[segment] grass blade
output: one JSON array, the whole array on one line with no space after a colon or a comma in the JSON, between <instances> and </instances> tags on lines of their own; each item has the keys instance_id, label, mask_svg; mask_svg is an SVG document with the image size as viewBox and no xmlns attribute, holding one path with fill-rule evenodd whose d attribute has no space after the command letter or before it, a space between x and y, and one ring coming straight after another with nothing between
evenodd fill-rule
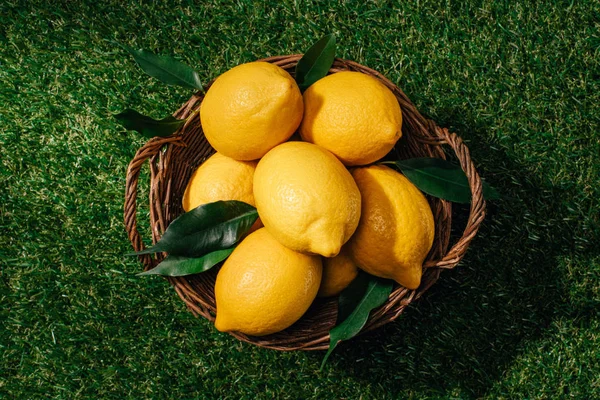
<instances>
[{"instance_id":1,"label":"grass blade","mask_svg":"<svg viewBox=\"0 0 600 400\"><path fill-rule=\"evenodd\" d=\"M114 116L121 124L125 129L134 130L149 138L157 136L163 137L168 136L173 133L187 121L177 119L172 116L168 116L160 120L156 120L150 117L144 115L132 109L126 109L126 110Z\"/></svg>"},{"instance_id":2,"label":"grass blade","mask_svg":"<svg viewBox=\"0 0 600 400\"><path fill-rule=\"evenodd\" d=\"M296 67L295 78L301 91L305 91L307 88L318 80L326 76L335 58L336 46L336 40L334 35L330 34L322 38L312 46L308 50L299 61Z\"/></svg>"}]
</instances>

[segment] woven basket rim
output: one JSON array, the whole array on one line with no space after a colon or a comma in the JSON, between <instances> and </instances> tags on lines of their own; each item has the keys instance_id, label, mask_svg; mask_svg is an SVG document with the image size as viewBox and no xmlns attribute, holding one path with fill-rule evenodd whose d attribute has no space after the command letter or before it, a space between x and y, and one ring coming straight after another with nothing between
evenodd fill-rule
<instances>
[{"instance_id":1,"label":"woven basket rim","mask_svg":"<svg viewBox=\"0 0 600 400\"><path fill-rule=\"evenodd\" d=\"M437 126L435 122L423 117L401 89L377 71L350 60L336 58L329 73L351 70L362 72L377 78L392 91L398 100L403 114L403 146L398 152L423 152L439 158L446 158L442 145L447 146L453 151L468 179L472 197L467 223L460 238L450 247L450 232L452 221L451 203L438 199L429 199L436 222L436 236L432 250L425 262L422 284L418 289L412 291L397 285L385 304L372 312L361 333L374 329L396 319L410 303L417 299L437 281L441 270L454 268L463 257L485 216L485 202L483 198L481 180L476 170L467 147L457 135ZM203 98L202 92L197 92L173 114L177 119L191 116L181 128L171 136L152 138L137 151L127 170L124 215L125 226L134 250L139 251L145 248L137 226L137 210L138 180L142 166L148 161L150 166L150 218L153 244L157 242L170 222L181 213L181 207L171 200L181 195L182 178L198 165L213 151L203 135L197 110ZM322 320L316 319L307 327L295 328L296 324L280 333L263 337L252 337L236 332L229 333L238 339L263 347L280 350L322 350L328 347L328 332L335 320L338 306L331 300L316 300L317 317L322 316ZM213 321L216 310L214 303L214 294L210 293L214 280L207 272L190 277L166 278L193 314ZM293 74L293 69L302 55L292 54L256 60L273 63ZM139 256L146 270L155 267L164 255L154 258L150 255ZM196 157L195 151L207 155L201 160L190 161L184 157L186 151ZM213 84L214 80L206 84L205 91Z\"/></svg>"}]
</instances>

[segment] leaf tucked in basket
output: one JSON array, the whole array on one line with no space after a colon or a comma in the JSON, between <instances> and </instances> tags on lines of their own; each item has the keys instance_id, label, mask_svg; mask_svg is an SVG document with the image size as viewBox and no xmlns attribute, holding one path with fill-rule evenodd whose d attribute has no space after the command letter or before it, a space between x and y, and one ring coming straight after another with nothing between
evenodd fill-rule
<instances>
[{"instance_id":1,"label":"leaf tucked in basket","mask_svg":"<svg viewBox=\"0 0 600 400\"><path fill-rule=\"evenodd\" d=\"M301 91L305 91L308 87L320 79L326 76L335 58L336 44L336 40L334 35L330 34L322 38L310 47L298 62L296 67L295 76L296 81Z\"/></svg>"},{"instance_id":2,"label":"leaf tucked in basket","mask_svg":"<svg viewBox=\"0 0 600 400\"><path fill-rule=\"evenodd\" d=\"M132 109L126 109L126 110L113 116L127 129L130 130L134 130L149 138L157 136L164 137L173 133L187 121L185 120L179 120L172 116L168 116L160 120L156 120L150 117L144 115Z\"/></svg>"},{"instance_id":3,"label":"leaf tucked in basket","mask_svg":"<svg viewBox=\"0 0 600 400\"><path fill-rule=\"evenodd\" d=\"M416 186L424 192L432 196L458 203L469 203L471 200L471 191L469 185L468 179L463 170L458 166L445 160L438 158L414 158L412 159L393 161L387 161L380 163L392 166L399 170ZM495 189L483 181L483 194L486 199L499 199L500 195Z\"/></svg>"},{"instance_id":4,"label":"leaf tucked in basket","mask_svg":"<svg viewBox=\"0 0 600 400\"><path fill-rule=\"evenodd\" d=\"M249 230L258 217L257 209L242 201L219 201L202 205L181 215L171 223L157 244L140 252L131 253L131 255L140 255L161 252L168 252L170 256L181 256L191 258L204 256L215 251L228 249L235 245Z\"/></svg>"},{"instance_id":5,"label":"leaf tucked in basket","mask_svg":"<svg viewBox=\"0 0 600 400\"><path fill-rule=\"evenodd\" d=\"M234 248L229 248L231 249L220 250L209 253L201 257L195 258L191 258L179 256L168 256L159 264L153 269L137 274L138 276L149 275L176 276L183 276L195 274L207 271L215 265L224 260L233 252Z\"/></svg>"},{"instance_id":6,"label":"leaf tucked in basket","mask_svg":"<svg viewBox=\"0 0 600 400\"><path fill-rule=\"evenodd\" d=\"M336 322L337 326L347 319L350 314L354 311L366 292L370 281L370 275L360 269L357 277L341 292L338 298L338 310Z\"/></svg>"},{"instance_id":7,"label":"leaf tucked in basket","mask_svg":"<svg viewBox=\"0 0 600 400\"><path fill-rule=\"evenodd\" d=\"M129 52L144 71L149 75L167 84L183 86L184 87L203 90L203 88L198 73L190 67L185 64L167 56L159 56L149 51L141 49L137 50L128 46L122 45L123 48Z\"/></svg>"},{"instance_id":8,"label":"leaf tucked in basket","mask_svg":"<svg viewBox=\"0 0 600 400\"><path fill-rule=\"evenodd\" d=\"M382 305L388 299L393 287L393 281L378 278L361 271L351 284L340 294L338 306L338 319L334 328L330 330L330 345L321 365L322 369L330 355L340 341L347 340L357 335L365 325L372 310Z\"/></svg>"}]
</instances>

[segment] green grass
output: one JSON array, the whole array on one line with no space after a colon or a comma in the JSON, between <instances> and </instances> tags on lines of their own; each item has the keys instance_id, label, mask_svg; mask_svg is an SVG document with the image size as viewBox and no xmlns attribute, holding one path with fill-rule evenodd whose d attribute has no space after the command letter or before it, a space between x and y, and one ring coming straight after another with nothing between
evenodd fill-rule
<instances>
[{"instance_id":1,"label":"green grass","mask_svg":"<svg viewBox=\"0 0 600 400\"><path fill-rule=\"evenodd\" d=\"M0 398L226 398L361 399L432 398L600 398L600 134L600 68L599 3L591 0L520 3L479 1L451 2L343 2L204 2L155 5L150 2L103 2L65 1L61 4L9 1L0 3ZM122 255L131 250L121 218L127 164L144 138L120 128L111 114L130 106L158 118L171 113L192 94L188 90L166 86L144 75L117 43L123 43L174 56L196 68L204 82L240 63L272 55L301 52L329 31L338 35L338 54L377 69L401 87L423 113L465 138L484 177L504 194L503 200L490 204L487 219L463 262L455 270L444 272L437 284L396 322L339 346L322 373L318 369L323 353L284 353L257 348L217 332L207 321L193 318L168 284L160 278L135 278L139 263Z\"/></svg>"}]
</instances>

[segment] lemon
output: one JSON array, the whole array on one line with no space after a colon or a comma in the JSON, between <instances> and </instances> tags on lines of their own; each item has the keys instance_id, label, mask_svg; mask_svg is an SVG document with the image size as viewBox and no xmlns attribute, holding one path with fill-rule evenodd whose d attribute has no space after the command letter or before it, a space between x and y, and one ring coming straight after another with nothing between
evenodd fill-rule
<instances>
[{"instance_id":1,"label":"lemon","mask_svg":"<svg viewBox=\"0 0 600 400\"><path fill-rule=\"evenodd\" d=\"M354 262L343 248L339 254L332 258L323 258L323 274L318 294L319 297L328 297L337 295L349 285L356 277L358 273L358 268Z\"/></svg>"},{"instance_id":2,"label":"lemon","mask_svg":"<svg viewBox=\"0 0 600 400\"><path fill-rule=\"evenodd\" d=\"M223 155L219 153L215 153L196 169L187 185L183 198L183 207L186 212L191 210L202 204L210 203L221 200L235 200L242 201L255 207L255 202L253 192L253 179L257 162L253 161L238 161Z\"/></svg>"},{"instance_id":3,"label":"lemon","mask_svg":"<svg viewBox=\"0 0 600 400\"><path fill-rule=\"evenodd\" d=\"M213 148L224 155L239 160L255 160L260 158L275 146L286 141L299 126L303 113L303 102L301 93L294 79L284 70L276 65L264 62L252 62L234 67L217 78L207 92L200 108L201 124L206 138Z\"/></svg>"},{"instance_id":4,"label":"lemon","mask_svg":"<svg viewBox=\"0 0 600 400\"><path fill-rule=\"evenodd\" d=\"M320 257L302 254L286 248L271 236L265 228L261 228L244 239L228 258L217 275L215 286L215 296L217 312L215 327L220 331L236 331L255 336L261 336L277 332L287 328L299 319L306 311L316 296L322 276L322 265Z\"/></svg>"},{"instance_id":5,"label":"lemon","mask_svg":"<svg viewBox=\"0 0 600 400\"><path fill-rule=\"evenodd\" d=\"M385 85L375 78L359 72L344 71L327 76L316 82L304 92L304 116L300 128L300 134L304 140L321 146L332 152L347 166L364 165L377 161L390 151L401 136L402 116L400 107L395 96Z\"/></svg>"},{"instance_id":6,"label":"lemon","mask_svg":"<svg viewBox=\"0 0 600 400\"><path fill-rule=\"evenodd\" d=\"M432 246L434 235L434 219L429 205L425 197L408 179L398 172L385 166L372 166L355 169L352 174L362 195L362 211L360 223L348 246L348 250L359 268L373 275L394 280L406 288L415 289L420 285L423 262Z\"/></svg>"},{"instance_id":7,"label":"lemon","mask_svg":"<svg viewBox=\"0 0 600 400\"><path fill-rule=\"evenodd\" d=\"M258 162L254 178L254 194L258 213L265 227L279 242L295 251L332 257L338 254L343 244L347 242L355 230L360 217L361 198L357 186L349 172L338 159L326 150L316 145L304 142L287 142L274 148Z\"/></svg>"}]
</instances>

